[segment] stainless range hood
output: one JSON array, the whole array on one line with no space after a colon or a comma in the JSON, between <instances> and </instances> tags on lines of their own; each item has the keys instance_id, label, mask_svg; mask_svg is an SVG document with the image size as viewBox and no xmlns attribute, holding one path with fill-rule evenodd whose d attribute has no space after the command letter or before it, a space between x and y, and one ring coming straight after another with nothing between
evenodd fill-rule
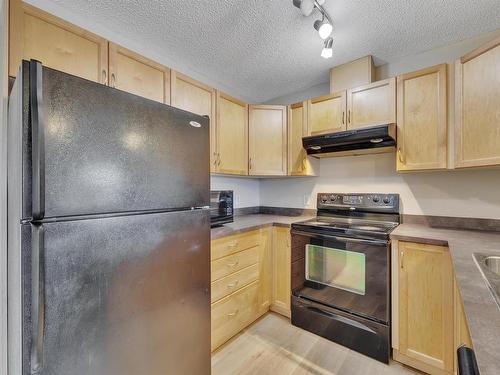
<instances>
[{"instance_id":1,"label":"stainless range hood","mask_svg":"<svg viewBox=\"0 0 500 375\"><path fill-rule=\"evenodd\" d=\"M396 141L396 124L393 123L339 132L303 137L302 141L304 149L306 149L307 154L318 158L351 155L360 155L365 154L391 152L395 151Z\"/></svg>"}]
</instances>

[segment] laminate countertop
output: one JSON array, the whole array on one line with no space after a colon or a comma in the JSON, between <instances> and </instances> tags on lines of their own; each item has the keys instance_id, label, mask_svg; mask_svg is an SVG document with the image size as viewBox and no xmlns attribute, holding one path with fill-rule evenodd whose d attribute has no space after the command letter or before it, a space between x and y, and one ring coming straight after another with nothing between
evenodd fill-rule
<instances>
[{"instance_id":1,"label":"laminate countertop","mask_svg":"<svg viewBox=\"0 0 500 375\"><path fill-rule=\"evenodd\" d=\"M409 224L402 223L391 234L391 239L448 246L450 251L458 286L460 291L476 357L481 375L500 375L500 309L496 303L473 257L473 253L482 253L496 255L500 255L500 233L477 231L442 229L434 228L418 224Z\"/></svg>"},{"instance_id":2,"label":"laminate countertop","mask_svg":"<svg viewBox=\"0 0 500 375\"><path fill-rule=\"evenodd\" d=\"M281 226L290 227L292 223L303 221L315 217L315 215L288 216L264 214L252 214L248 215L236 216L233 223L225 224L223 226L217 227L211 229L211 238L212 240L243 232L257 229L269 226Z\"/></svg>"}]
</instances>

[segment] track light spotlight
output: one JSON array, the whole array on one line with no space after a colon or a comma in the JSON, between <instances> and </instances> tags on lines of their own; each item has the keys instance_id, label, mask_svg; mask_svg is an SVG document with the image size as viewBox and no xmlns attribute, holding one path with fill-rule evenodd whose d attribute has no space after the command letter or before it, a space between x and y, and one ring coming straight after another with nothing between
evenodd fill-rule
<instances>
[{"instance_id":1,"label":"track light spotlight","mask_svg":"<svg viewBox=\"0 0 500 375\"><path fill-rule=\"evenodd\" d=\"M333 39L334 38L330 37L325 40L323 49L321 53L321 56L326 59L331 58L333 55Z\"/></svg>"},{"instance_id":2,"label":"track light spotlight","mask_svg":"<svg viewBox=\"0 0 500 375\"><path fill-rule=\"evenodd\" d=\"M315 4L314 0L293 0L293 5L301 10L302 14L305 16L309 16L312 12L314 10Z\"/></svg>"},{"instance_id":3,"label":"track light spotlight","mask_svg":"<svg viewBox=\"0 0 500 375\"><path fill-rule=\"evenodd\" d=\"M314 27L318 32L320 37L324 40L330 36L333 30L333 27L324 16L322 20L316 20L314 23Z\"/></svg>"}]
</instances>

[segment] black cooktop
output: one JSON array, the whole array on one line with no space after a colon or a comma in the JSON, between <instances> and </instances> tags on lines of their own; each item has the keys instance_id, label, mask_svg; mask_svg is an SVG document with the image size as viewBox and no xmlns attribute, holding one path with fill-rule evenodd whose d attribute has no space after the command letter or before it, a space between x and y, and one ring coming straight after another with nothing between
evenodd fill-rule
<instances>
[{"instance_id":1,"label":"black cooktop","mask_svg":"<svg viewBox=\"0 0 500 375\"><path fill-rule=\"evenodd\" d=\"M388 239L390 232L400 223L387 221L379 221L356 218L351 218L324 216L317 216L316 218L305 221L292 224L292 228L305 231L328 235L340 235L358 238L375 239Z\"/></svg>"}]
</instances>

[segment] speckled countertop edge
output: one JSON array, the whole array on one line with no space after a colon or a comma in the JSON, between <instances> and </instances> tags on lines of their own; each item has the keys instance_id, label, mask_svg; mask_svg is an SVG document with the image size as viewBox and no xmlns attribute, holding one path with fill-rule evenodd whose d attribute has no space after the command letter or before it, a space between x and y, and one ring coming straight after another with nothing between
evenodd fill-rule
<instances>
[{"instance_id":1,"label":"speckled countertop edge","mask_svg":"<svg viewBox=\"0 0 500 375\"><path fill-rule=\"evenodd\" d=\"M480 253L500 255L500 233L432 228L424 225L402 223L391 234L391 239L403 240L440 245L445 245L449 247L455 273L471 335L475 353L481 375L500 375L500 310L493 297L473 257L473 253Z\"/></svg>"},{"instance_id":2,"label":"speckled countertop edge","mask_svg":"<svg viewBox=\"0 0 500 375\"><path fill-rule=\"evenodd\" d=\"M251 214L249 215L236 216L233 223L226 224L220 227L212 228L211 231L211 238L212 240L240 233L257 229L268 226L282 226L289 227L293 223L307 220L316 217L311 215L291 216L287 216L264 214Z\"/></svg>"}]
</instances>

